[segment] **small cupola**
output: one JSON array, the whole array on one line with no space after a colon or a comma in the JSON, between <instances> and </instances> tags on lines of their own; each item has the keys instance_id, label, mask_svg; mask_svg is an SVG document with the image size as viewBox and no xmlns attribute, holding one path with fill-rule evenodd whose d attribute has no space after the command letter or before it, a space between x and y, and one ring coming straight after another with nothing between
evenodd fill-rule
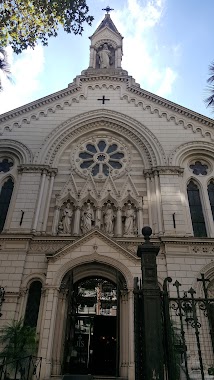
<instances>
[{"instance_id":1,"label":"small cupola","mask_svg":"<svg viewBox=\"0 0 214 380\"><path fill-rule=\"evenodd\" d=\"M104 18L94 33L90 38L91 42L90 49L90 59L89 68L104 70L121 68L122 54L122 44L123 38L118 31L111 18L109 13L111 9L109 6L104 9L106 13Z\"/></svg>"}]
</instances>

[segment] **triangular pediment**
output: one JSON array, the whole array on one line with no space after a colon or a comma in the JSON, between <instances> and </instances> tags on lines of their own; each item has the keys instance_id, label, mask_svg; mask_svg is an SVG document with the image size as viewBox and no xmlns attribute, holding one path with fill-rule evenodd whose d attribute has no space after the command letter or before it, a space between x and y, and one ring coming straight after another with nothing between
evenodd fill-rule
<instances>
[{"instance_id":1,"label":"triangular pediment","mask_svg":"<svg viewBox=\"0 0 214 380\"><path fill-rule=\"evenodd\" d=\"M131 261L138 262L139 260L136 254L132 253L117 242L98 229L94 229L89 232L83 236L79 238L74 242L70 243L62 248L60 248L57 252L51 253L46 254L48 261L57 261L68 255L70 256L71 252L77 252L77 249L82 257L84 254L94 254L98 257L100 255L115 256L115 252L124 257L131 259Z\"/></svg>"},{"instance_id":2,"label":"triangular pediment","mask_svg":"<svg viewBox=\"0 0 214 380\"><path fill-rule=\"evenodd\" d=\"M65 107L70 106L72 102L78 103L81 97L84 97L82 87L86 81L87 85L95 80L102 83L107 80L111 81L111 74L108 73L108 78L106 78L106 73L96 72L92 74L91 72L88 78L86 70L83 75L78 76L68 87L58 92L54 93L18 108L0 115L0 121L2 124L0 131L2 134L5 127L12 130L15 127L20 127L24 123L29 123L33 120L43 116L47 117L49 112L57 112L57 108L61 110ZM126 84L126 90L133 98L133 92L138 100L139 102L141 97L145 103L145 107L150 108L152 113L160 104L161 107L160 116L164 115L164 112L169 112L175 116L178 120L178 123L183 122L182 116L183 117L191 119L193 123L197 122L209 127L214 128L214 121L210 118L204 116L186 108L145 90L132 84L133 78L127 74L113 76L114 83L119 82L120 84L124 81ZM126 80L130 78L130 82Z\"/></svg>"}]
</instances>

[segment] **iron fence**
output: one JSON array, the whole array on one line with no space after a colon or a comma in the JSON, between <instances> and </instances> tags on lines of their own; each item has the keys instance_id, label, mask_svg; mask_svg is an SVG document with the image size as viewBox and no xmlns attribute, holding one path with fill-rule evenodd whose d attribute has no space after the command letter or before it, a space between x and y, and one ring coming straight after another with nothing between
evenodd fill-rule
<instances>
[{"instance_id":1,"label":"iron fence","mask_svg":"<svg viewBox=\"0 0 214 380\"><path fill-rule=\"evenodd\" d=\"M170 297L167 284L173 280L168 277L164 282L162 298L163 306L163 346L165 354L166 376L167 380L214 380L214 327L213 323L214 303L214 299L208 297L206 282L202 274L202 278L198 280L203 282L204 298L197 298L195 290L192 288L182 294L180 289L182 285L176 280L173 285L176 292L176 297Z\"/></svg>"},{"instance_id":2,"label":"iron fence","mask_svg":"<svg viewBox=\"0 0 214 380\"><path fill-rule=\"evenodd\" d=\"M26 357L21 358L11 361L6 360L6 358L3 358L1 363L0 364L0 380L32 380L30 379L36 380L40 380L40 376L42 359L41 357L30 356L26 356Z\"/></svg>"}]
</instances>

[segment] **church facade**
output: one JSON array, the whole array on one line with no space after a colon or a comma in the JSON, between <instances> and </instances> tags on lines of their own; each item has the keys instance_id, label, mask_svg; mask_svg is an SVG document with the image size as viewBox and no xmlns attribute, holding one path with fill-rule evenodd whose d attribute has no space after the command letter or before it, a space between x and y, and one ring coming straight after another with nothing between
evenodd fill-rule
<instances>
[{"instance_id":1,"label":"church facade","mask_svg":"<svg viewBox=\"0 0 214 380\"><path fill-rule=\"evenodd\" d=\"M0 284L5 290L5 299L1 307L0 327L13 320L22 318L37 329L38 341L38 356L42 357L42 378L59 377L63 373L83 370L98 375L118 376L131 380L135 379L134 333L134 277L141 277L140 260L137 256L137 247L142 240L141 229L148 224L153 230L152 241L161 247L157 258L159 284L161 288L167 275L181 283L184 290L194 287L199 298L202 293L201 285L196 281L202 272L209 281L208 292L213 295L214 277L214 122L210 119L143 90L121 66L123 38L107 14L91 38L89 66L65 89L2 115L0 119ZM104 355L108 359L107 364L103 359Z\"/></svg>"}]
</instances>

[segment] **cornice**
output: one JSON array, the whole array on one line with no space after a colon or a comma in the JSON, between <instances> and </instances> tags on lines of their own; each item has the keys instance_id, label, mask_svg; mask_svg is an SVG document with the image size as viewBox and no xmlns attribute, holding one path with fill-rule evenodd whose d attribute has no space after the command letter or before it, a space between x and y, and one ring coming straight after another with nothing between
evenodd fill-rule
<instances>
[{"instance_id":1,"label":"cornice","mask_svg":"<svg viewBox=\"0 0 214 380\"><path fill-rule=\"evenodd\" d=\"M184 107L147 91L143 89L136 83L132 76L128 75L127 71L122 69L102 70L102 72L97 69L88 69L83 71L81 75L77 76L72 83L68 85L68 88L62 90L25 105L14 110L3 114L0 117L0 122L4 122L16 117L37 109L42 106L46 106L57 100L60 100L67 96L78 92L81 88L83 82L107 81L120 82L125 82L126 84L127 91L143 98L155 104L163 107L182 116L186 117L209 127L214 128L214 122L212 119ZM166 113L158 111L161 117L165 115L166 117ZM179 119L178 124L184 124L184 121ZM171 115L169 118L171 120L175 118ZM45 112L42 112L43 116L47 116ZM150 107L146 103L145 108ZM24 122L29 123L27 119ZM125 93L123 98L126 98ZM14 123L18 125L20 123Z\"/></svg>"},{"instance_id":2,"label":"cornice","mask_svg":"<svg viewBox=\"0 0 214 380\"><path fill-rule=\"evenodd\" d=\"M149 169L144 169L143 172L144 176L153 176L156 174L161 175L179 175L179 176L183 175L184 170L185 169L178 166L159 166Z\"/></svg>"},{"instance_id":3,"label":"cornice","mask_svg":"<svg viewBox=\"0 0 214 380\"><path fill-rule=\"evenodd\" d=\"M23 165L19 165L18 168L18 172L21 173L33 173L37 172L42 173L46 173L54 176L57 174L58 170L57 168L52 168L48 165L34 164L27 164Z\"/></svg>"}]
</instances>

